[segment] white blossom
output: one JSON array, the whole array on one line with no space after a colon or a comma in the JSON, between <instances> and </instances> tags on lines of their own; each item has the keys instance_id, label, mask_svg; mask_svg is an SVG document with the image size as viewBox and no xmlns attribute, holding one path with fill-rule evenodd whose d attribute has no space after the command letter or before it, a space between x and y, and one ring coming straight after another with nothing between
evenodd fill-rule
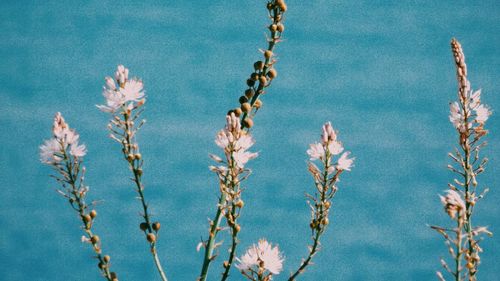
<instances>
[{"instance_id":1,"label":"white blossom","mask_svg":"<svg viewBox=\"0 0 500 281\"><path fill-rule=\"evenodd\" d=\"M233 153L233 158L236 164L239 168L244 168L245 164L250 160L256 158L258 155L258 153L254 153L242 150L239 150Z\"/></svg>"},{"instance_id":2,"label":"white blossom","mask_svg":"<svg viewBox=\"0 0 500 281\"><path fill-rule=\"evenodd\" d=\"M353 164L355 158L348 158L350 152L344 152L338 160L337 169L340 170L345 170L350 171Z\"/></svg>"},{"instance_id":3,"label":"white blossom","mask_svg":"<svg viewBox=\"0 0 500 281\"><path fill-rule=\"evenodd\" d=\"M465 208L465 204L459 193L454 190L450 190L452 189L446 191L446 195L444 196L439 196L443 205L445 209L445 210L451 218L455 218L457 212L461 214L464 212Z\"/></svg>"},{"instance_id":4,"label":"white blossom","mask_svg":"<svg viewBox=\"0 0 500 281\"><path fill-rule=\"evenodd\" d=\"M86 146L82 144L83 145L79 145L78 142L76 142L72 144L70 150L70 154L75 157L82 157L86 155L87 149L86 151Z\"/></svg>"},{"instance_id":5,"label":"white blossom","mask_svg":"<svg viewBox=\"0 0 500 281\"><path fill-rule=\"evenodd\" d=\"M476 116L475 120L479 123L485 123L491 113L489 109L489 108L484 105L480 104L475 108Z\"/></svg>"},{"instance_id":6,"label":"white blossom","mask_svg":"<svg viewBox=\"0 0 500 281\"><path fill-rule=\"evenodd\" d=\"M325 150L322 144L320 143L312 143L314 144L310 144L310 149L307 150L307 154L310 156L310 160L312 161L323 158L325 154Z\"/></svg>"},{"instance_id":7,"label":"white blossom","mask_svg":"<svg viewBox=\"0 0 500 281\"><path fill-rule=\"evenodd\" d=\"M273 274L278 274L282 271L284 258L280 252L278 246L274 247L264 239L260 239L257 245L252 245L241 258L236 258L239 263L235 266L241 271L245 271L251 269L255 270L261 266L263 269L268 271Z\"/></svg>"},{"instance_id":8,"label":"white blossom","mask_svg":"<svg viewBox=\"0 0 500 281\"><path fill-rule=\"evenodd\" d=\"M60 157L62 149L61 145L57 139L55 138L51 138L53 139L45 140L45 142L40 147L40 160L42 163L51 164L58 163L62 161L62 157Z\"/></svg>"},{"instance_id":9,"label":"white blossom","mask_svg":"<svg viewBox=\"0 0 500 281\"><path fill-rule=\"evenodd\" d=\"M450 103L450 114L449 118L450 122L454 125L455 128L460 129L463 125L463 119L459 105L457 102L452 102L454 103Z\"/></svg>"}]
</instances>

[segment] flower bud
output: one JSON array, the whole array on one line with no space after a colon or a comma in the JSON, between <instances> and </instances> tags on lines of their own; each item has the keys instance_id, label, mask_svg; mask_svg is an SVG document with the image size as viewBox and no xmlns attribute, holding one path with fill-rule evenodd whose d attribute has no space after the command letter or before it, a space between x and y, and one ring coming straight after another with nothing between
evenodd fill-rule
<instances>
[{"instance_id":1,"label":"flower bud","mask_svg":"<svg viewBox=\"0 0 500 281\"><path fill-rule=\"evenodd\" d=\"M248 89L245 91L245 95L248 99L252 98L254 94L254 90L250 88L251 89Z\"/></svg>"},{"instance_id":2,"label":"flower bud","mask_svg":"<svg viewBox=\"0 0 500 281\"><path fill-rule=\"evenodd\" d=\"M161 227L161 224L158 222L154 222L152 225L153 230L157 232Z\"/></svg>"},{"instance_id":3,"label":"flower bud","mask_svg":"<svg viewBox=\"0 0 500 281\"><path fill-rule=\"evenodd\" d=\"M240 232L241 228L239 225L235 225L234 229L236 233L237 232Z\"/></svg>"},{"instance_id":4,"label":"flower bud","mask_svg":"<svg viewBox=\"0 0 500 281\"><path fill-rule=\"evenodd\" d=\"M109 255L105 255L103 258L103 259L105 263L109 263L110 261L110 256Z\"/></svg>"},{"instance_id":5,"label":"flower bud","mask_svg":"<svg viewBox=\"0 0 500 281\"><path fill-rule=\"evenodd\" d=\"M275 32L277 29L277 25L275 24L271 24L269 27L269 28L271 32Z\"/></svg>"},{"instance_id":6,"label":"flower bud","mask_svg":"<svg viewBox=\"0 0 500 281\"><path fill-rule=\"evenodd\" d=\"M252 127L254 123L253 124L253 120L248 117L244 119L243 122L243 126L249 128L251 128Z\"/></svg>"},{"instance_id":7,"label":"flower bud","mask_svg":"<svg viewBox=\"0 0 500 281\"><path fill-rule=\"evenodd\" d=\"M254 74L253 72L250 76L250 79L254 81L257 81L259 77L259 74L254 72Z\"/></svg>"},{"instance_id":8,"label":"flower bud","mask_svg":"<svg viewBox=\"0 0 500 281\"><path fill-rule=\"evenodd\" d=\"M267 59L271 58L273 54L273 52L269 50L266 50L264 53L264 57Z\"/></svg>"},{"instance_id":9,"label":"flower bud","mask_svg":"<svg viewBox=\"0 0 500 281\"><path fill-rule=\"evenodd\" d=\"M267 82L267 78L263 75L259 77L259 82L263 85L265 85Z\"/></svg>"},{"instance_id":10,"label":"flower bud","mask_svg":"<svg viewBox=\"0 0 500 281\"><path fill-rule=\"evenodd\" d=\"M223 263L223 267L226 268L230 267L229 266L229 262L228 261L224 261Z\"/></svg>"},{"instance_id":11,"label":"flower bud","mask_svg":"<svg viewBox=\"0 0 500 281\"><path fill-rule=\"evenodd\" d=\"M99 242L100 240L99 236L97 235L93 235L91 238L92 245L93 244L95 244Z\"/></svg>"},{"instance_id":12,"label":"flower bud","mask_svg":"<svg viewBox=\"0 0 500 281\"><path fill-rule=\"evenodd\" d=\"M127 156L127 160L130 162L134 160L134 155L132 154L128 154Z\"/></svg>"},{"instance_id":13,"label":"flower bud","mask_svg":"<svg viewBox=\"0 0 500 281\"><path fill-rule=\"evenodd\" d=\"M92 217L89 215L84 215L83 218L86 223L90 223L92 221Z\"/></svg>"},{"instance_id":14,"label":"flower bud","mask_svg":"<svg viewBox=\"0 0 500 281\"><path fill-rule=\"evenodd\" d=\"M251 111L252 107L250 104L251 103L245 102L247 103L243 103L241 106L241 110L246 113L249 113Z\"/></svg>"},{"instance_id":15,"label":"flower bud","mask_svg":"<svg viewBox=\"0 0 500 281\"><path fill-rule=\"evenodd\" d=\"M117 279L117 275L116 272L111 272L110 275L112 279Z\"/></svg>"},{"instance_id":16,"label":"flower bud","mask_svg":"<svg viewBox=\"0 0 500 281\"><path fill-rule=\"evenodd\" d=\"M260 109L258 108L262 107L262 101L259 99L257 99L254 104L254 106L256 109Z\"/></svg>"},{"instance_id":17,"label":"flower bud","mask_svg":"<svg viewBox=\"0 0 500 281\"><path fill-rule=\"evenodd\" d=\"M134 156L134 157L136 160L140 160L142 157L143 156L139 153L136 153Z\"/></svg>"},{"instance_id":18,"label":"flower bud","mask_svg":"<svg viewBox=\"0 0 500 281\"><path fill-rule=\"evenodd\" d=\"M255 81L250 79L247 80L247 84L249 87L253 87L255 85Z\"/></svg>"},{"instance_id":19,"label":"flower bud","mask_svg":"<svg viewBox=\"0 0 500 281\"><path fill-rule=\"evenodd\" d=\"M264 66L264 63L262 61L258 61L254 63L254 67L255 71L262 70Z\"/></svg>"},{"instance_id":20,"label":"flower bud","mask_svg":"<svg viewBox=\"0 0 500 281\"><path fill-rule=\"evenodd\" d=\"M277 29L281 34L283 32L285 28L283 24L282 23L278 23L277 28Z\"/></svg>"},{"instance_id":21,"label":"flower bud","mask_svg":"<svg viewBox=\"0 0 500 281\"><path fill-rule=\"evenodd\" d=\"M236 117L242 116L240 115L243 113L241 109L242 108L236 108L233 110Z\"/></svg>"},{"instance_id":22,"label":"flower bud","mask_svg":"<svg viewBox=\"0 0 500 281\"><path fill-rule=\"evenodd\" d=\"M146 231L148 228L148 224L146 222L142 222L140 225L140 229L143 231Z\"/></svg>"},{"instance_id":23,"label":"flower bud","mask_svg":"<svg viewBox=\"0 0 500 281\"><path fill-rule=\"evenodd\" d=\"M101 262L100 263L99 261L98 266L100 269L104 269L105 268L105 264Z\"/></svg>"},{"instance_id":24,"label":"flower bud","mask_svg":"<svg viewBox=\"0 0 500 281\"><path fill-rule=\"evenodd\" d=\"M277 71L274 69L270 69L267 74L270 79L274 79L277 75Z\"/></svg>"},{"instance_id":25,"label":"flower bud","mask_svg":"<svg viewBox=\"0 0 500 281\"><path fill-rule=\"evenodd\" d=\"M321 224L326 225L330 224L329 223L329 219L327 218L323 218L321 222Z\"/></svg>"},{"instance_id":26,"label":"flower bud","mask_svg":"<svg viewBox=\"0 0 500 281\"><path fill-rule=\"evenodd\" d=\"M151 243L154 243L156 240L156 236L152 233L148 233L147 236L147 241Z\"/></svg>"},{"instance_id":27,"label":"flower bud","mask_svg":"<svg viewBox=\"0 0 500 281\"><path fill-rule=\"evenodd\" d=\"M325 208L328 209L330 208L331 204L332 203L328 201L324 203Z\"/></svg>"},{"instance_id":28,"label":"flower bud","mask_svg":"<svg viewBox=\"0 0 500 281\"><path fill-rule=\"evenodd\" d=\"M93 219L97 216L97 212L94 210L92 210L89 214L92 219Z\"/></svg>"},{"instance_id":29,"label":"flower bud","mask_svg":"<svg viewBox=\"0 0 500 281\"><path fill-rule=\"evenodd\" d=\"M273 4L269 2L267 5L267 9L270 10L271 10L275 7L274 6Z\"/></svg>"},{"instance_id":30,"label":"flower bud","mask_svg":"<svg viewBox=\"0 0 500 281\"><path fill-rule=\"evenodd\" d=\"M240 96L239 100L240 104L242 104L248 102L248 98L245 96Z\"/></svg>"},{"instance_id":31,"label":"flower bud","mask_svg":"<svg viewBox=\"0 0 500 281\"><path fill-rule=\"evenodd\" d=\"M244 206L244 202L241 200L239 200L235 205L236 207L241 208Z\"/></svg>"}]
</instances>

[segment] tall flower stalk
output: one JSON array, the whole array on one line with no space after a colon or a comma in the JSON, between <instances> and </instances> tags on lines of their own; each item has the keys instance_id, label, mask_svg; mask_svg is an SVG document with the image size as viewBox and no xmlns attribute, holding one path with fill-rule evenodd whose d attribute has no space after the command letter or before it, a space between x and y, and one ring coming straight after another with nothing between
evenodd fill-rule
<instances>
[{"instance_id":1,"label":"tall flower stalk","mask_svg":"<svg viewBox=\"0 0 500 281\"><path fill-rule=\"evenodd\" d=\"M235 258L237 246L239 241L238 237L241 227L237 222L240 212L243 207L243 200L241 200L240 177L244 179L249 175L250 171L238 166L234 166L236 162L233 158L227 158L228 155L226 151L226 164L227 171L223 172L217 168L212 170L218 174L220 190L220 194L216 213L213 220L210 221L209 232L209 236L207 240L200 243L200 247L204 247L204 257L199 280L206 280L209 268L211 263L217 256L213 254L216 249L221 244L217 242L217 236L222 229L221 224L222 218L225 217L227 226L228 226L231 234L231 245L229 249L229 256L223 263L223 271L221 280L225 280L229 277L229 273ZM238 119L239 133L237 134L245 135L254 124L253 119L256 113L262 106L262 101L258 98L265 93L265 89L271 85L272 80L277 77L277 72L274 66L277 61L273 52L276 44L280 42L284 31L283 18L288 7L283 0L272 0L267 2L267 8L271 22L269 26L270 35L267 39L268 43L268 48L262 51L264 59L254 63L254 71L247 80L247 89L244 94L239 98L240 106L229 111L226 118L235 124ZM220 159L212 157L218 163ZM231 153L238 153L236 150Z\"/></svg>"},{"instance_id":2,"label":"tall flower stalk","mask_svg":"<svg viewBox=\"0 0 500 281\"><path fill-rule=\"evenodd\" d=\"M308 246L309 252L307 256L301 263L297 270L289 277L289 281L296 280L297 277L305 271L306 267L310 265L313 258L320 249L320 239L326 230L329 223L329 213L333 199L338 189L336 185L342 172L349 171L353 165L354 158L349 158L350 152L346 152L342 153L344 149L342 143L337 140L337 135L329 121L323 125L322 129L321 142L310 144L310 148L307 152L310 157L310 161L308 164L308 169L314 179L315 187L315 191L314 195L307 194L308 201L307 202L311 210L311 219L310 226L312 234L312 244ZM318 160L321 164L321 170L313 163Z\"/></svg>"},{"instance_id":3,"label":"tall flower stalk","mask_svg":"<svg viewBox=\"0 0 500 281\"><path fill-rule=\"evenodd\" d=\"M122 65L119 65L115 74L115 79L108 77L105 78L105 83L103 94L106 100L106 105L97 105L100 110L110 113L112 117L108 126L111 138L121 144L123 156L127 163L132 174L132 181L134 182L138 198L141 202L143 222L139 225L144 234L149 246L155 265L160 276L163 281L167 281L167 278L160 261L156 245L158 240L160 226L160 222L153 222L151 216L144 192L144 185L142 180L143 172L142 168L144 161L140 152L139 144L136 140L136 134L145 122L145 120L139 120L145 101L145 96L143 88L143 82L139 79L135 78L129 79L129 70Z\"/></svg>"},{"instance_id":4,"label":"tall flower stalk","mask_svg":"<svg viewBox=\"0 0 500 281\"><path fill-rule=\"evenodd\" d=\"M82 164L87 151L85 145L79 143L79 136L75 130L70 128L60 113L56 113L52 131L53 137L40 146L40 154L42 163L52 166L57 174L51 176L60 184L60 188L57 189L58 193L68 200L72 208L76 211L82 222L84 234L82 242L90 243L98 261L98 267L103 277L110 281L118 281L116 273L110 271L110 256L102 253L101 238L93 232L92 228L97 216L97 212L88 205L85 200L89 189L84 182L85 172L85 168Z\"/></svg>"},{"instance_id":5,"label":"tall flower stalk","mask_svg":"<svg viewBox=\"0 0 500 281\"><path fill-rule=\"evenodd\" d=\"M474 208L478 201L482 198L489 189L485 188L479 189L477 176L483 172L488 159L480 156L480 151L487 143L481 139L489 132L483 128L491 112L489 108L481 103L481 90L473 91L467 78L467 68L463 51L461 45L456 39L452 39L451 44L452 51L457 70L458 90L458 101L450 104L450 121L457 131L459 148L449 155L453 162L447 168L457 175L452 184L448 184L449 190L446 191L446 195L440 197L445 210L451 219L455 221L455 227L451 228L436 226L430 226L444 237L448 250L454 261L454 265L450 266L443 258L441 263L445 270L451 274L454 280L459 281L466 280L473 281L477 279L478 267L480 263L480 254L483 250L480 246L482 234L492 235L486 227L474 226L472 221ZM445 280L443 274L438 271L437 275L440 280Z\"/></svg>"}]
</instances>

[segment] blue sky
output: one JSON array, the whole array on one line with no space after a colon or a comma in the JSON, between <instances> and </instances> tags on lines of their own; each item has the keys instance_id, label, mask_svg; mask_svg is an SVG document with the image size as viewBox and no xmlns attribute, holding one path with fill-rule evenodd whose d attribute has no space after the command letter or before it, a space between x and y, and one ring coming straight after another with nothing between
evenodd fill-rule
<instances>
[{"instance_id":1,"label":"blue sky","mask_svg":"<svg viewBox=\"0 0 500 281\"><path fill-rule=\"evenodd\" d=\"M225 111L236 106L254 62L262 57L257 49L265 47L266 10L264 1L47 1L1 1L0 8L0 99L0 158L0 230L0 274L4 280L99 280L99 274L87 245L82 244L78 220L67 203L54 192L55 184L48 176L50 169L39 164L38 147L49 136L53 113L61 111L71 126L78 129L90 152L85 160L91 199L105 199L98 207L99 217L95 227L122 280L157 280L155 271L139 228L139 207L118 148L106 135L107 116L93 106L102 102L101 90L104 76L113 74L117 64L125 64L134 76L143 78L148 98L145 116L148 121L138 138L144 155L146 195L157 218L163 225L158 250L171 280L195 280L203 257L194 250L201 236L206 237L208 217L213 217L217 192L216 177L206 168L211 163L206 154L219 151L213 142L216 131L223 126ZM356 158L355 168L343 176L334 202L330 227L323 239L323 248L302 280L431 280L439 267L439 257L447 255L445 244L425 225L449 223L437 196L451 179L446 155L456 144L456 134L448 119L448 102L456 98L456 78L449 43L456 36L464 48L472 87L483 89L483 101L495 110L487 124L489 145L484 151L490 160L487 170L478 181L492 190L478 206L476 221L499 234L500 197L499 186L500 160L499 81L500 7L496 1L309 1L288 1L285 40L276 48L278 76L263 100L253 133L260 156L248 165L254 172L245 185L240 252L263 236L280 245L286 255L285 272L275 279L280 280L298 265L309 241L309 213L303 194L314 190L306 168L306 146L319 138L321 124L329 120L339 132L339 137ZM496 280L500 274L496 263L500 258L500 242L497 236L484 240L480 280ZM220 258L212 269L211 279L216 279L221 269ZM233 280L244 280L234 271Z\"/></svg>"}]
</instances>

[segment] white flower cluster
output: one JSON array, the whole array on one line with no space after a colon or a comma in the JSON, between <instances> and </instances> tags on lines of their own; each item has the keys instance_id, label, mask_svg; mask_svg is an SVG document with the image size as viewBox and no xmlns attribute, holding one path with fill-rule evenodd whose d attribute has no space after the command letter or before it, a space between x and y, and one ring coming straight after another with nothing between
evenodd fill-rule
<instances>
[{"instance_id":1,"label":"white flower cluster","mask_svg":"<svg viewBox=\"0 0 500 281\"><path fill-rule=\"evenodd\" d=\"M132 108L136 102L141 106L145 101L143 87L143 82L136 78L128 79L129 70L122 65L119 65L115 74L115 79L109 77L105 77L105 84L103 88L103 95L106 100L106 105L96 105L101 111L113 113L122 107Z\"/></svg>"},{"instance_id":2,"label":"white flower cluster","mask_svg":"<svg viewBox=\"0 0 500 281\"><path fill-rule=\"evenodd\" d=\"M330 122L328 122L323 125L322 130L321 143L316 143L310 144L310 149L307 150L307 153L310 157L311 161L317 160L326 161L331 161L332 156L338 155L342 153L335 166L330 166L329 173L333 173L334 169L341 170L345 170L350 171L353 164L355 158L348 158L350 153L351 152L347 152L341 153L345 150L341 142L337 140L337 136Z\"/></svg>"},{"instance_id":3,"label":"white flower cluster","mask_svg":"<svg viewBox=\"0 0 500 281\"><path fill-rule=\"evenodd\" d=\"M485 123L491 114L491 111L488 106L481 104L481 90L473 91L468 88L467 86L466 91L466 101L460 104L457 102L450 103L450 114L449 119L456 129L463 133L467 130L473 128L473 123L475 122L481 126Z\"/></svg>"},{"instance_id":4,"label":"white flower cluster","mask_svg":"<svg viewBox=\"0 0 500 281\"><path fill-rule=\"evenodd\" d=\"M248 271L253 272L257 272L261 269L267 270L271 274L278 274L282 271L284 259L277 246L274 247L264 239L260 239L257 245L253 245L247 249L246 253L240 258L236 258L239 263L235 266L242 272Z\"/></svg>"},{"instance_id":5,"label":"white flower cluster","mask_svg":"<svg viewBox=\"0 0 500 281\"><path fill-rule=\"evenodd\" d=\"M459 218L462 218L462 216L466 208L463 200L458 192L450 189L446 191L446 195L444 196L440 196L441 202L443 205L445 210L451 218L455 218L456 214L459 213Z\"/></svg>"},{"instance_id":6,"label":"white flower cluster","mask_svg":"<svg viewBox=\"0 0 500 281\"><path fill-rule=\"evenodd\" d=\"M243 169L248 161L257 157L258 153L251 152L247 151L255 142L253 138L249 133L242 130L239 118L234 115L232 112L231 114L226 116L226 127L217 133L215 142L222 150L223 148L229 167L233 163L238 169ZM211 170L223 172L228 168L224 166L216 167L210 166ZM218 162L224 162L218 156L211 155L212 159Z\"/></svg>"},{"instance_id":7,"label":"white flower cluster","mask_svg":"<svg viewBox=\"0 0 500 281\"><path fill-rule=\"evenodd\" d=\"M60 112L55 115L53 129L53 138L46 140L40 147L40 152L41 162L47 164L57 164L64 160L68 153L72 156L77 158L82 157L86 154L86 149L85 145L79 143L79 136L74 129L70 129L68 124L65 121Z\"/></svg>"}]
</instances>

